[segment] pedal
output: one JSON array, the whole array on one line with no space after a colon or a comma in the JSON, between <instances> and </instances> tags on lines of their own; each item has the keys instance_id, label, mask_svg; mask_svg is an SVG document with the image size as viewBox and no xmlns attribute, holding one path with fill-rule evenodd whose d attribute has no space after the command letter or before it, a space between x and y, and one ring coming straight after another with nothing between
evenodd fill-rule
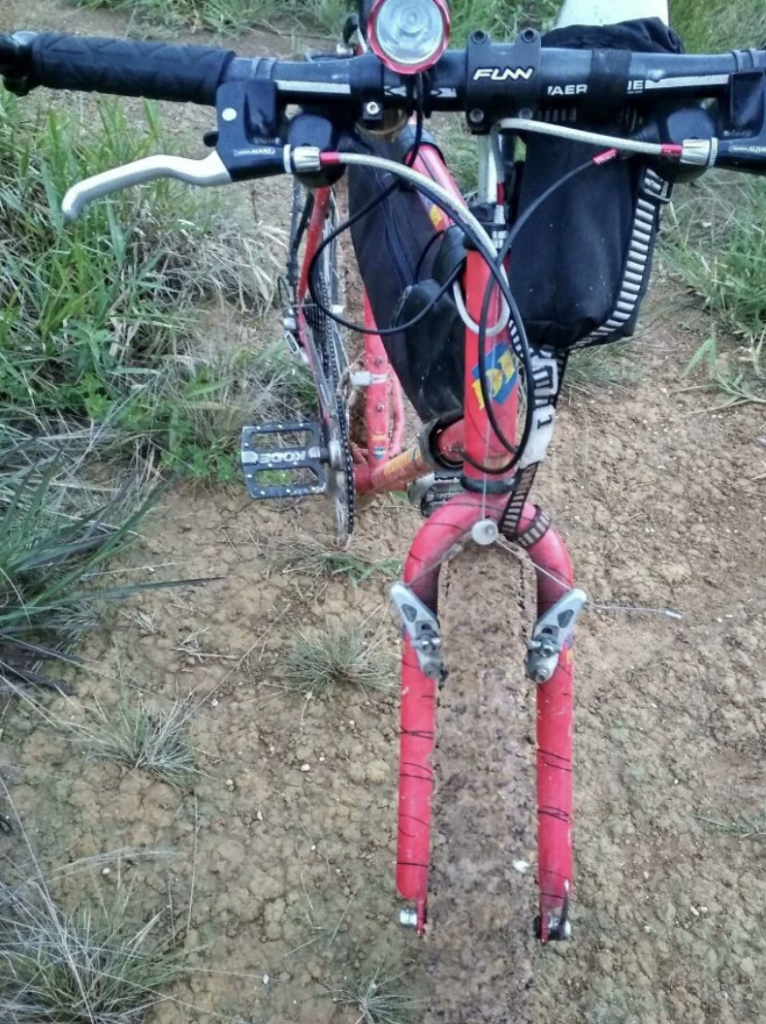
<instances>
[{"instance_id":1,"label":"pedal","mask_svg":"<svg viewBox=\"0 0 766 1024\"><path fill-rule=\"evenodd\" d=\"M324 467L329 461L328 451L321 443L322 430L317 422L273 422L244 427L242 433L240 459L250 497L256 500L309 496L324 493L327 487L327 477Z\"/></svg>"},{"instance_id":2,"label":"pedal","mask_svg":"<svg viewBox=\"0 0 766 1024\"><path fill-rule=\"evenodd\" d=\"M409 490L409 500L412 505L419 505L421 513L424 518L428 518L441 507L454 497L462 493L463 489L459 476L447 473L441 474L436 473L420 479L413 484Z\"/></svg>"}]
</instances>

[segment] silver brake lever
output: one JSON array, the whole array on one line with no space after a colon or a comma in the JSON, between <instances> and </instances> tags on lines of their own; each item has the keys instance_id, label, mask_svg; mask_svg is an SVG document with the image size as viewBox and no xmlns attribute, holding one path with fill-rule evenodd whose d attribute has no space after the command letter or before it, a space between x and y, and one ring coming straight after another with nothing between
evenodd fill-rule
<instances>
[{"instance_id":1,"label":"silver brake lever","mask_svg":"<svg viewBox=\"0 0 766 1024\"><path fill-rule=\"evenodd\" d=\"M123 189L160 178L174 178L200 187L230 184L232 180L217 151L200 160L162 155L151 156L123 166L109 170L80 182L68 190L63 200L62 209L65 217L69 220L76 219L88 203L98 198Z\"/></svg>"}]
</instances>

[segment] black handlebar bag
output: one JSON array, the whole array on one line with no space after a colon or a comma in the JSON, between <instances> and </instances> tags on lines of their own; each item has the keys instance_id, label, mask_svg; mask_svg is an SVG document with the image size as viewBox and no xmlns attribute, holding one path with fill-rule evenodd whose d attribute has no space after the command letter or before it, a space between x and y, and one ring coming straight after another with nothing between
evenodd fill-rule
<instances>
[{"instance_id":1,"label":"black handlebar bag","mask_svg":"<svg viewBox=\"0 0 766 1024\"><path fill-rule=\"evenodd\" d=\"M669 198L670 186L638 157L620 159L584 170L545 201L518 235L511 258L510 281L532 345L562 350L623 339L634 334L642 301L648 288L661 209ZM657 18L602 27L573 26L548 33L544 38L545 47L593 49L595 63L605 74L611 70L624 81L629 68L630 52L682 53L680 38ZM552 184L599 152L592 146L530 133L526 140L526 152L516 188L517 215L522 213ZM639 127L635 112L586 104L579 107L573 127L621 136L629 135Z\"/></svg>"},{"instance_id":2,"label":"black handlebar bag","mask_svg":"<svg viewBox=\"0 0 766 1024\"><path fill-rule=\"evenodd\" d=\"M508 277L532 346L562 352L581 346L604 343L632 336L649 282L660 212L669 195L669 185L639 158L615 161L584 170L545 201L521 230L512 250ZM443 263L451 273L454 261L441 259L441 243L418 195L406 188L393 191L351 228L355 254L378 327L387 328L413 320L443 289ZM464 326L448 290L412 328L382 338L392 365L418 415L425 420L453 414L462 408ZM603 27L573 26L548 33L542 41L545 47L594 49L594 65L626 76L632 52L683 52L679 37L656 18ZM517 218L550 186L599 152L594 146L528 133L524 163L518 165L511 206ZM625 111L623 99L619 110L587 103L578 107L575 127L624 136L640 127L635 110ZM391 183L391 177L365 167L351 167L348 172L350 213L358 212ZM375 143L376 152L391 159L404 160L402 143Z\"/></svg>"}]
</instances>

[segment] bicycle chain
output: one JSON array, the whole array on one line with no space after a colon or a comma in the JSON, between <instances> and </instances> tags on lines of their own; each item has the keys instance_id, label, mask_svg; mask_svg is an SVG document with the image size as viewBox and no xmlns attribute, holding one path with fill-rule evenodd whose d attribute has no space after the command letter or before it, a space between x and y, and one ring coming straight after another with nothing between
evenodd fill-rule
<instances>
[{"instance_id":1,"label":"bicycle chain","mask_svg":"<svg viewBox=\"0 0 766 1024\"><path fill-rule=\"evenodd\" d=\"M354 465L350 442L350 435L346 403L342 395L338 393L340 382L340 374L335 347L329 340L331 327L328 316L318 306L309 306L306 311L306 318L314 335L316 345L322 357L322 368L335 398L336 404L335 416L337 421L339 438L329 438L340 442L343 465L343 482L344 494L340 497L333 495L334 501L343 500L345 504L345 534L351 536L355 523L355 498ZM322 305L329 308L331 304L329 286L323 274L317 276L317 285Z\"/></svg>"}]
</instances>

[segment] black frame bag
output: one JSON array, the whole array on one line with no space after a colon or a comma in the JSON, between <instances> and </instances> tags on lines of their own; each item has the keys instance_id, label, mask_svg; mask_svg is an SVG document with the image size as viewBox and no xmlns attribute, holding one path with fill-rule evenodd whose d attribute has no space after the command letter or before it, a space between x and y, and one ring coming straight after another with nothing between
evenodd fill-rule
<instances>
[{"instance_id":1,"label":"black frame bag","mask_svg":"<svg viewBox=\"0 0 766 1024\"><path fill-rule=\"evenodd\" d=\"M509 279L531 346L563 352L586 345L601 344L632 336L649 283L660 212L670 195L670 185L638 158L610 162L584 170L545 201L518 234L510 258ZM385 328L407 323L428 307L456 267L452 230L439 240L421 198L409 188L397 188L351 228L358 265L378 327ZM453 414L462 408L464 326L448 290L414 327L382 338L392 365L407 396L422 421ZM630 52L683 52L679 37L656 18L601 27L572 26L545 34L542 46L594 50L594 62L605 73L625 74L630 64ZM598 152L594 147L528 132L524 163L517 165L511 205L517 218L549 187ZM587 104L579 104L575 127L623 136L637 129L635 113ZM352 167L348 172L350 213L354 215L392 184L392 176L370 168ZM369 144L379 154L402 162L413 140L409 131L396 141Z\"/></svg>"}]
</instances>

